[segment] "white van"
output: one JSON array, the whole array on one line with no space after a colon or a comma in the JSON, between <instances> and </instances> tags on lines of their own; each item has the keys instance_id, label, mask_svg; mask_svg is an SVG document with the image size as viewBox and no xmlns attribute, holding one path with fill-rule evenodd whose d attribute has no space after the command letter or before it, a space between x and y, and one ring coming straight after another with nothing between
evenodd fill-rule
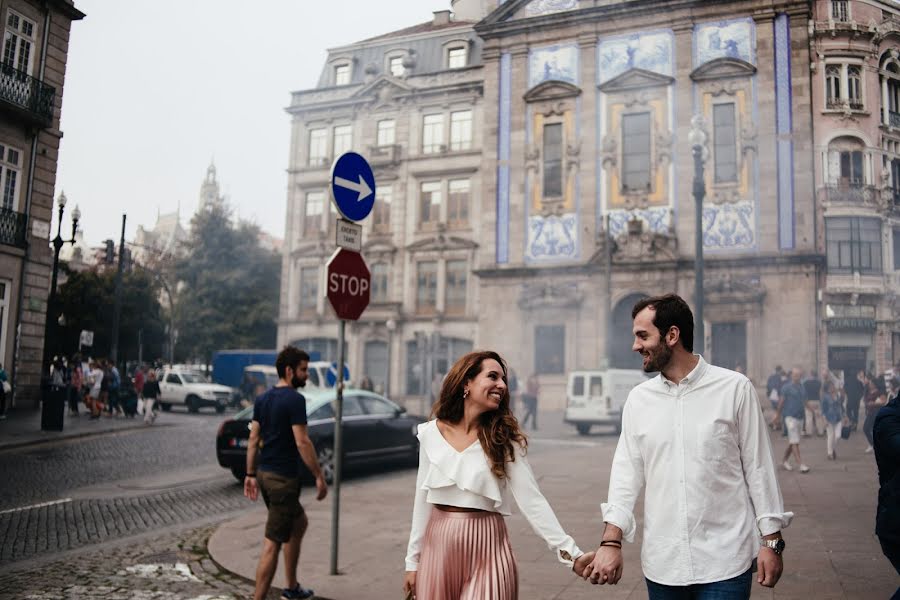
<instances>
[{"instance_id":1,"label":"white van","mask_svg":"<svg viewBox=\"0 0 900 600\"><path fill-rule=\"evenodd\" d=\"M580 435L587 435L593 425L613 425L617 434L621 432L622 409L632 388L648 379L648 375L641 370L621 369L610 369L591 371L577 371L569 374L567 386L567 404L565 412L564 422L574 424Z\"/></svg>"}]
</instances>

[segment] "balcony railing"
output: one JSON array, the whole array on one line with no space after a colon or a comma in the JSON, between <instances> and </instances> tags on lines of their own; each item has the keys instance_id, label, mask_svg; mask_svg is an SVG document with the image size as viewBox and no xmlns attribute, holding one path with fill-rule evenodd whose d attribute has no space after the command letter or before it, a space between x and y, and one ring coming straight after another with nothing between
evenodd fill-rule
<instances>
[{"instance_id":1,"label":"balcony railing","mask_svg":"<svg viewBox=\"0 0 900 600\"><path fill-rule=\"evenodd\" d=\"M55 88L47 85L26 73L5 64L0 64L0 100L13 105L18 109L26 112L38 122L44 125L48 125L52 122Z\"/></svg>"},{"instance_id":2,"label":"balcony railing","mask_svg":"<svg viewBox=\"0 0 900 600\"><path fill-rule=\"evenodd\" d=\"M14 246L20 248L25 248L26 244L26 215L4 208L0 208L0 244Z\"/></svg>"},{"instance_id":3,"label":"balcony railing","mask_svg":"<svg viewBox=\"0 0 900 600\"><path fill-rule=\"evenodd\" d=\"M873 186L857 184L850 184L848 185L833 185L824 187L824 200L830 203L845 203L867 205L877 205L877 192Z\"/></svg>"}]
</instances>

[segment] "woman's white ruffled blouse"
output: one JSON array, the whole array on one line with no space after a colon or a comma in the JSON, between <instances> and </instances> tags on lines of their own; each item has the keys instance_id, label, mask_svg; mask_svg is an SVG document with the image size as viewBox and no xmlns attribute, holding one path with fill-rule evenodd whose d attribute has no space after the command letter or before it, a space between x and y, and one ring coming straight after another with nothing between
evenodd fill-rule
<instances>
[{"instance_id":1,"label":"woman's white ruffled blouse","mask_svg":"<svg viewBox=\"0 0 900 600\"><path fill-rule=\"evenodd\" d=\"M507 477L502 481L491 473L489 461L478 440L461 452L452 447L438 430L436 420L418 425L420 452L411 530L406 561L406 571L416 571L418 567L421 541L427 525L431 508L428 504L437 504L478 509L510 515L513 500L534 530L556 554L560 562L570 567L582 553L572 538L566 534L539 488L530 465L524 455L517 453L515 461L506 464Z\"/></svg>"}]
</instances>

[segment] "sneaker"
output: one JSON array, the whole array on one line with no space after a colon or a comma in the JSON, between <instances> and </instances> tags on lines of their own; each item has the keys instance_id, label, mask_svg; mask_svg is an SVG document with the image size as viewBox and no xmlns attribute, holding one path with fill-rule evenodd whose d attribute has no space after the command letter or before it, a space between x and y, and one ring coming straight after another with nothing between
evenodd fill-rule
<instances>
[{"instance_id":1,"label":"sneaker","mask_svg":"<svg viewBox=\"0 0 900 600\"><path fill-rule=\"evenodd\" d=\"M801 473L807 473L811 470L810 469L807 465L803 464L801 464L799 469Z\"/></svg>"},{"instance_id":2,"label":"sneaker","mask_svg":"<svg viewBox=\"0 0 900 600\"><path fill-rule=\"evenodd\" d=\"M787 471L791 471L794 469L788 461L785 461L782 465L785 470Z\"/></svg>"},{"instance_id":3,"label":"sneaker","mask_svg":"<svg viewBox=\"0 0 900 600\"><path fill-rule=\"evenodd\" d=\"M314 590L302 587L299 582L292 588L282 590L282 598L290 600L311 598L315 595Z\"/></svg>"},{"instance_id":4,"label":"sneaker","mask_svg":"<svg viewBox=\"0 0 900 600\"><path fill-rule=\"evenodd\" d=\"M873 447L870 445L865 449L865 453L872 453L873 451Z\"/></svg>"}]
</instances>

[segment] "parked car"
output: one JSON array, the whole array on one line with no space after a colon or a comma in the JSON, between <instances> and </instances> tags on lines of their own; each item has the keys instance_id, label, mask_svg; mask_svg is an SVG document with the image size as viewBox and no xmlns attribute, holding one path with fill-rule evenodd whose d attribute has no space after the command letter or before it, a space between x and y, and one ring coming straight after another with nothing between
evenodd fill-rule
<instances>
[{"instance_id":1,"label":"parked car","mask_svg":"<svg viewBox=\"0 0 900 600\"><path fill-rule=\"evenodd\" d=\"M344 390L343 405L343 437L344 465L349 468L366 464L379 464L394 460L407 460L413 463L418 461L418 442L415 429L426 418L407 414L405 409L384 397L371 392L349 388ZM319 462L328 483L332 482L334 474L334 407L337 392L333 389L303 390L306 401L309 435L316 449ZM246 466L246 452L249 436L249 426L254 412L251 405L223 422L219 428L216 440L216 454L220 466L230 470L240 482L244 478Z\"/></svg>"},{"instance_id":2,"label":"parked car","mask_svg":"<svg viewBox=\"0 0 900 600\"><path fill-rule=\"evenodd\" d=\"M201 408L210 406L215 408L216 412L221 413L225 411L227 405L231 402L232 392L231 388L217 384L211 383L200 373L190 370L168 368L162 370L159 376L160 396L159 402L162 410L169 411L173 405L186 405L189 411L195 413Z\"/></svg>"},{"instance_id":3,"label":"parked car","mask_svg":"<svg viewBox=\"0 0 900 600\"><path fill-rule=\"evenodd\" d=\"M587 435L593 425L613 425L617 434L621 432L622 409L632 388L648 379L647 375L642 370L622 369L609 369L593 371L577 371L569 374L567 386L567 404L563 421L574 425L580 435Z\"/></svg>"},{"instance_id":4,"label":"parked car","mask_svg":"<svg viewBox=\"0 0 900 600\"><path fill-rule=\"evenodd\" d=\"M255 364L244 367L239 389L241 398L251 402L263 392L276 385L279 380L275 366L261 364ZM308 379L304 391L325 387L320 385L320 368L310 366Z\"/></svg>"}]
</instances>

